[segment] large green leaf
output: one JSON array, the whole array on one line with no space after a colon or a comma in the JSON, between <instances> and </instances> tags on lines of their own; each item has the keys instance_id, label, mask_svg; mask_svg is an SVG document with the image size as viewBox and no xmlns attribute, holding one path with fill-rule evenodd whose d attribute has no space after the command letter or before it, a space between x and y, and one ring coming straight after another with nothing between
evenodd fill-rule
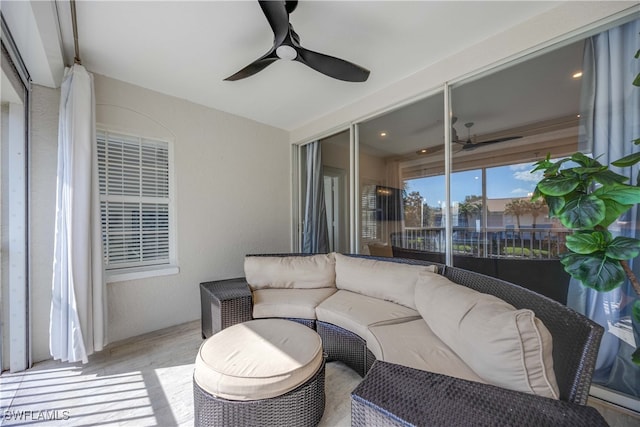
<instances>
[{"instance_id":1,"label":"large green leaf","mask_svg":"<svg viewBox=\"0 0 640 427\"><path fill-rule=\"evenodd\" d=\"M553 196L563 196L575 190L581 183L579 177L575 175L569 176L564 176L556 176L545 178L538 183L538 188L543 194Z\"/></svg>"},{"instance_id":2,"label":"large green leaf","mask_svg":"<svg viewBox=\"0 0 640 427\"><path fill-rule=\"evenodd\" d=\"M631 208L634 205L627 205L619 203L614 200L610 199L604 199L603 202L605 203L606 211L605 218L601 221L599 225L604 228L608 227L617 220L620 216L622 214Z\"/></svg>"},{"instance_id":3,"label":"large green leaf","mask_svg":"<svg viewBox=\"0 0 640 427\"><path fill-rule=\"evenodd\" d=\"M562 224L566 227L572 229L582 229L591 228L598 224L605 219L606 209L605 203L597 197L593 195L582 194L577 197L566 202L565 206L560 213L559 218Z\"/></svg>"},{"instance_id":4,"label":"large green leaf","mask_svg":"<svg viewBox=\"0 0 640 427\"><path fill-rule=\"evenodd\" d=\"M611 199L623 204L627 204L627 205L640 203L640 187L620 184L611 185L603 186L594 191L592 194L603 199Z\"/></svg>"},{"instance_id":5,"label":"large green leaf","mask_svg":"<svg viewBox=\"0 0 640 427\"><path fill-rule=\"evenodd\" d=\"M584 167L599 167L603 165L595 159L585 155L581 152L576 152L570 156L570 160L575 162Z\"/></svg>"},{"instance_id":6,"label":"large green leaf","mask_svg":"<svg viewBox=\"0 0 640 427\"><path fill-rule=\"evenodd\" d=\"M600 172L593 174L593 178L598 182L603 185L607 186L608 185L623 184L629 180L629 178L622 175L616 173L610 170L605 170Z\"/></svg>"},{"instance_id":7,"label":"large green leaf","mask_svg":"<svg viewBox=\"0 0 640 427\"><path fill-rule=\"evenodd\" d=\"M634 302L632 309L633 319L634 317L635 321L640 323L640 299L636 299Z\"/></svg>"},{"instance_id":8,"label":"large green leaf","mask_svg":"<svg viewBox=\"0 0 640 427\"><path fill-rule=\"evenodd\" d=\"M606 256L617 260L628 260L637 257L640 253L640 240L633 238L618 236L611 241L607 246L605 253Z\"/></svg>"},{"instance_id":9,"label":"large green leaf","mask_svg":"<svg viewBox=\"0 0 640 427\"><path fill-rule=\"evenodd\" d=\"M586 255L570 253L566 254L560 259L565 269L570 275L578 280L584 285L597 291L609 291L618 287L625 281L626 277L625 273L621 266L619 261L610 259L601 252Z\"/></svg>"},{"instance_id":10,"label":"large green leaf","mask_svg":"<svg viewBox=\"0 0 640 427\"><path fill-rule=\"evenodd\" d=\"M546 196L545 201L549 209L549 217L558 217L560 211L564 208L565 204L565 199L562 197Z\"/></svg>"},{"instance_id":11,"label":"large green leaf","mask_svg":"<svg viewBox=\"0 0 640 427\"><path fill-rule=\"evenodd\" d=\"M570 169L577 174L584 175L586 174L593 175L599 172L605 171L607 170L607 166L593 166L589 167L575 167Z\"/></svg>"},{"instance_id":12,"label":"large green leaf","mask_svg":"<svg viewBox=\"0 0 640 427\"><path fill-rule=\"evenodd\" d=\"M633 153L611 163L611 164L618 167L626 167L634 165L640 162L640 152L636 153Z\"/></svg>"},{"instance_id":13,"label":"large green leaf","mask_svg":"<svg viewBox=\"0 0 640 427\"><path fill-rule=\"evenodd\" d=\"M591 233L576 233L566 236L566 245L569 250L578 254L590 254L604 249L605 237L599 232L595 232Z\"/></svg>"}]
</instances>

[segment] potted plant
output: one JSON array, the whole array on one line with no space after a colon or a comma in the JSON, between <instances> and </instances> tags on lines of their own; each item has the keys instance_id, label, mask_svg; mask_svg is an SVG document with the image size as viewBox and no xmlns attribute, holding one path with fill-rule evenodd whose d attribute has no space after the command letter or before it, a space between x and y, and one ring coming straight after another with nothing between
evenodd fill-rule
<instances>
[{"instance_id":1,"label":"potted plant","mask_svg":"<svg viewBox=\"0 0 640 427\"><path fill-rule=\"evenodd\" d=\"M608 228L623 214L640 202L640 172L635 184L630 183L628 178L613 171L607 166L577 151L571 157L552 162L549 155L543 160L536 162L533 172L542 171L544 176L537 184L532 200L543 198L549 209L549 216L558 218L565 227L574 231L566 239L567 252L561 255L561 262L568 273L584 285L598 291L610 291L622 285L628 277L636 293L640 296L640 283L627 262L640 254L640 239L618 236L614 237ZM634 153L611 163L615 167L630 167L640 162L640 153ZM636 322L640 322L640 298L632 302L632 315ZM640 365L640 346L632 355L633 363ZM640 86L640 73L633 82L633 86ZM633 140L634 145L640 145L640 138ZM572 162L573 167L567 167L566 162ZM640 58L640 50L635 55L636 59Z\"/></svg>"}]
</instances>

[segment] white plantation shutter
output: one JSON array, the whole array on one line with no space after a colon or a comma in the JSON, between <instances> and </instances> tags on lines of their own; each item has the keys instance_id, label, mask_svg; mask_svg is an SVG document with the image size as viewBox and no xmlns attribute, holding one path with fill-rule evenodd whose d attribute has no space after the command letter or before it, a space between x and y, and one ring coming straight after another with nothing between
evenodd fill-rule
<instances>
[{"instance_id":1,"label":"white plantation shutter","mask_svg":"<svg viewBox=\"0 0 640 427\"><path fill-rule=\"evenodd\" d=\"M170 245L169 142L154 140L97 130L99 177L102 229L106 269L116 269L154 265L170 264Z\"/></svg>"},{"instance_id":2,"label":"white plantation shutter","mask_svg":"<svg viewBox=\"0 0 640 427\"><path fill-rule=\"evenodd\" d=\"M361 222L362 238L366 240L377 240L377 227L378 225L376 219L376 185L367 184L362 185L361 202Z\"/></svg>"}]
</instances>

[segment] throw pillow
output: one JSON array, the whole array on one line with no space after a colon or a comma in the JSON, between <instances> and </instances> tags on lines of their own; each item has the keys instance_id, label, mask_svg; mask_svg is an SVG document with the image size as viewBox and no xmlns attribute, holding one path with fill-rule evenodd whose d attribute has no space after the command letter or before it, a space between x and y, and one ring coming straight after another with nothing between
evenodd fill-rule
<instances>
[{"instance_id":1,"label":"throw pillow","mask_svg":"<svg viewBox=\"0 0 640 427\"><path fill-rule=\"evenodd\" d=\"M489 383L510 389L558 399L559 392L553 369L552 346L552 336L542 322L528 309L516 309L506 302L492 295L481 293L450 281L444 276L432 274L424 274L416 287L415 296L417 309L434 333L460 357L483 379Z\"/></svg>"}]
</instances>

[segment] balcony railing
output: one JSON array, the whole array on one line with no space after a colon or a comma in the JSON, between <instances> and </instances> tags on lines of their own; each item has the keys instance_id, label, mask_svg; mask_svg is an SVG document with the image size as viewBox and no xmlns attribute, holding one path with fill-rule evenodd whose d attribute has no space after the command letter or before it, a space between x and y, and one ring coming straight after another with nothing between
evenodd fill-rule
<instances>
[{"instance_id":1,"label":"balcony railing","mask_svg":"<svg viewBox=\"0 0 640 427\"><path fill-rule=\"evenodd\" d=\"M482 257L528 258L539 259L557 259L559 254L565 252L565 237L571 231L561 228L536 227L504 228L489 228L483 231L462 227L453 227L452 250L454 254L463 254ZM445 229L441 227L427 227L423 228L407 228L401 233L393 233L391 237L391 245L399 247L437 253L444 253L446 248Z\"/></svg>"}]
</instances>

